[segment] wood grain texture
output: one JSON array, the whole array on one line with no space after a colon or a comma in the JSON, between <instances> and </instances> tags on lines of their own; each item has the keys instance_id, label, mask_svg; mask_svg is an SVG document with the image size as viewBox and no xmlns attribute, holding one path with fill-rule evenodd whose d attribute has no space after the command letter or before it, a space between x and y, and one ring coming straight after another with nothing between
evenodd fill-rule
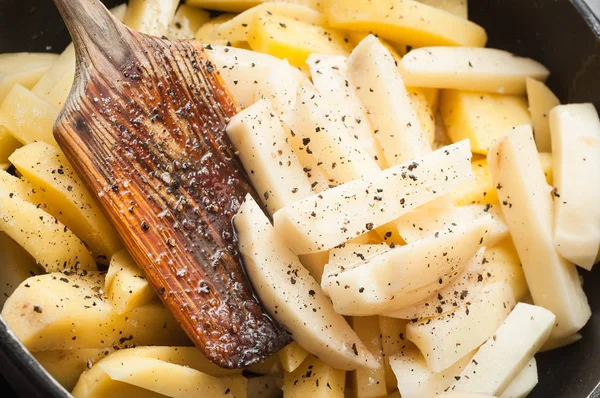
<instances>
[{"instance_id":1,"label":"wood grain texture","mask_svg":"<svg viewBox=\"0 0 600 398\"><path fill-rule=\"evenodd\" d=\"M255 295L243 269L231 220L248 192L258 199L224 131L228 122L239 110L201 44L193 41L168 41L133 32L115 20L97 0L55 0L73 36L78 55L78 69L73 90L54 128L56 140L108 214L131 254L163 301L174 314L188 335L210 360L222 367L238 368L263 360L289 343L289 334L267 314Z\"/></svg>"}]
</instances>

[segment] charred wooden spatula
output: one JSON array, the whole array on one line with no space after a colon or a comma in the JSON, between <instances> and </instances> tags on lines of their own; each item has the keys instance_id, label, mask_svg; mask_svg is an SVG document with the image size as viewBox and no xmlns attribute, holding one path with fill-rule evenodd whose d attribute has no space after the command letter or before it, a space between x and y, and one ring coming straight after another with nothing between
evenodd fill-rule
<instances>
[{"instance_id":1,"label":"charred wooden spatula","mask_svg":"<svg viewBox=\"0 0 600 398\"><path fill-rule=\"evenodd\" d=\"M290 340L289 334L268 315L255 296L243 270L231 221L247 192L257 197L225 133L228 120L238 112L238 108L200 43L189 41L169 41L134 32L116 20L98 0L54 0L71 33L77 53L77 73L73 89L54 127L54 134L61 147L106 211L136 262L192 340L214 363L227 368L239 368L262 360L285 346Z\"/></svg>"}]
</instances>

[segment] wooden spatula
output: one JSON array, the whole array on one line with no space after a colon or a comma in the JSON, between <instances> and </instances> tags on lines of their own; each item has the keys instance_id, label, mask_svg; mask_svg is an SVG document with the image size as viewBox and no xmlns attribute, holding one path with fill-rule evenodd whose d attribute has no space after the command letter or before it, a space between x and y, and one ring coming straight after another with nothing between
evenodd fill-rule
<instances>
[{"instance_id":1,"label":"wooden spatula","mask_svg":"<svg viewBox=\"0 0 600 398\"><path fill-rule=\"evenodd\" d=\"M201 44L193 41L169 41L134 32L116 20L98 0L54 0L72 36L77 54L77 73L72 91L54 127L54 135L71 162L96 196L117 229L129 251L159 295L192 340L214 363L226 368L239 368L262 360L285 346L290 340L289 334L267 314L255 295L243 269L231 220L248 192L257 197L224 131L229 119L239 110Z\"/></svg>"}]
</instances>

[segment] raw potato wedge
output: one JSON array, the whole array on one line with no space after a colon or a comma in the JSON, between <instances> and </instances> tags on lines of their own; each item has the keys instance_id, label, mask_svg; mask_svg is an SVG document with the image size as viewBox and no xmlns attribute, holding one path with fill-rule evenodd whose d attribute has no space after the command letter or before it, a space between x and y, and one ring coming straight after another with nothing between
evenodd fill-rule
<instances>
[{"instance_id":1,"label":"raw potato wedge","mask_svg":"<svg viewBox=\"0 0 600 398\"><path fill-rule=\"evenodd\" d=\"M553 202L538 157L530 126L522 126L510 131L493 145L489 152L488 159L495 185L502 188L497 190L502 209L521 262L534 303L551 311L556 315L556 326L552 333L552 338L561 338L575 333L585 325L591 314L575 265L560 256L555 248L553 232Z\"/></svg>"},{"instance_id":2,"label":"raw potato wedge","mask_svg":"<svg viewBox=\"0 0 600 398\"><path fill-rule=\"evenodd\" d=\"M485 283L493 283L502 281L508 283L511 287L517 301L522 301L529 293L529 291L520 260L511 238L507 238L502 242L490 248L486 249L483 265L485 278Z\"/></svg>"},{"instance_id":3,"label":"raw potato wedge","mask_svg":"<svg viewBox=\"0 0 600 398\"><path fill-rule=\"evenodd\" d=\"M523 95L526 91L526 78L529 77L544 81L548 77L549 71L541 64L531 59L518 57L508 52L501 50L486 48L448 47L427 47L413 50L406 55L399 64L399 69L407 86L413 86L463 90L503 94Z\"/></svg>"},{"instance_id":4,"label":"raw potato wedge","mask_svg":"<svg viewBox=\"0 0 600 398\"><path fill-rule=\"evenodd\" d=\"M415 112L419 120L421 128L430 146L434 145L435 137L435 113L438 105L432 105L426 94L423 90L429 90L429 89L411 88L407 88L407 90L412 107ZM435 92L436 92L436 102L438 89L430 89Z\"/></svg>"},{"instance_id":5,"label":"raw potato wedge","mask_svg":"<svg viewBox=\"0 0 600 398\"><path fill-rule=\"evenodd\" d=\"M0 187L0 230L8 235L22 247L48 272L64 270L96 270L96 264L85 245L70 230L51 215L35 205L26 201Z\"/></svg>"},{"instance_id":6,"label":"raw potato wedge","mask_svg":"<svg viewBox=\"0 0 600 398\"><path fill-rule=\"evenodd\" d=\"M74 388L81 374L99 360L109 354L112 349L90 348L92 349L59 350L38 352L33 354L37 361L66 389L70 391Z\"/></svg>"},{"instance_id":7,"label":"raw potato wedge","mask_svg":"<svg viewBox=\"0 0 600 398\"><path fill-rule=\"evenodd\" d=\"M579 333L574 334L560 339L548 339L544 345L540 348L540 352L544 352L564 347L577 342L584 337Z\"/></svg>"},{"instance_id":8,"label":"raw potato wedge","mask_svg":"<svg viewBox=\"0 0 600 398\"><path fill-rule=\"evenodd\" d=\"M467 0L417 0L420 2L428 5L448 12L461 18L468 19L468 7Z\"/></svg>"},{"instance_id":9,"label":"raw potato wedge","mask_svg":"<svg viewBox=\"0 0 600 398\"><path fill-rule=\"evenodd\" d=\"M294 75L295 71L286 60L282 60L279 65L271 69L267 76L259 81L255 98L257 102L261 99L265 99L271 102L274 111L279 115L289 112L294 108L296 101L296 95L299 85Z\"/></svg>"},{"instance_id":10,"label":"raw potato wedge","mask_svg":"<svg viewBox=\"0 0 600 398\"><path fill-rule=\"evenodd\" d=\"M550 125L552 140L554 185L557 190L554 194L554 243L560 255L587 270L591 270L600 248L600 186L600 174L596 171L600 170L600 120L593 104L582 104L562 105L554 108L550 114Z\"/></svg>"},{"instance_id":11,"label":"raw potato wedge","mask_svg":"<svg viewBox=\"0 0 600 398\"><path fill-rule=\"evenodd\" d=\"M549 311L543 308L519 302L503 323L494 334L492 338L488 339L479 349L469 364L462 372L451 388L452 391L485 393L491 395L498 395L502 393L521 371L548 338L554 326L555 316Z\"/></svg>"},{"instance_id":12,"label":"raw potato wedge","mask_svg":"<svg viewBox=\"0 0 600 398\"><path fill-rule=\"evenodd\" d=\"M14 85L19 84L27 89L31 89L49 69L54 61L59 57L55 54L43 53L6 53L0 55L0 105Z\"/></svg>"},{"instance_id":13,"label":"raw potato wedge","mask_svg":"<svg viewBox=\"0 0 600 398\"><path fill-rule=\"evenodd\" d=\"M123 22L129 27L139 32L159 37L167 34L170 25L173 20L179 1L175 0L129 0L126 14Z\"/></svg>"},{"instance_id":14,"label":"raw potato wedge","mask_svg":"<svg viewBox=\"0 0 600 398\"><path fill-rule=\"evenodd\" d=\"M472 152L484 155L488 154L488 149L496 139L500 137L508 130L519 125L530 124L531 120L525 99L521 97L463 91L447 90L442 92L440 103L440 112L449 138L454 142L470 138Z\"/></svg>"},{"instance_id":15,"label":"raw potato wedge","mask_svg":"<svg viewBox=\"0 0 600 398\"><path fill-rule=\"evenodd\" d=\"M207 11L192 7L187 4L180 4L166 34L169 38L176 39L193 39L196 33L201 27L204 24L211 18Z\"/></svg>"},{"instance_id":16,"label":"raw potato wedge","mask_svg":"<svg viewBox=\"0 0 600 398\"><path fill-rule=\"evenodd\" d=\"M311 355L293 372L284 374L283 389L285 398L304 398L308 397L323 398L344 398L346 373L345 371L336 369Z\"/></svg>"},{"instance_id":17,"label":"raw potato wedge","mask_svg":"<svg viewBox=\"0 0 600 398\"><path fill-rule=\"evenodd\" d=\"M336 107L345 126L351 130L350 135L356 140L356 144L378 163L381 169L388 168L382 150L373 133L373 128L370 123L366 108L362 104L357 94L356 89L351 81L348 69L347 57L338 55L312 54L307 60L311 73L312 81L324 100Z\"/></svg>"},{"instance_id":18,"label":"raw potato wedge","mask_svg":"<svg viewBox=\"0 0 600 398\"><path fill-rule=\"evenodd\" d=\"M324 276L322 283L326 288L337 312L346 315L373 315L397 310L419 302L435 293L451 282L459 275L466 264L480 248L484 237L494 221L487 216L449 232L445 231L437 236L432 236L405 246L398 247L365 260L356 267Z\"/></svg>"},{"instance_id":19,"label":"raw potato wedge","mask_svg":"<svg viewBox=\"0 0 600 398\"><path fill-rule=\"evenodd\" d=\"M87 244L95 257L103 257L107 259L123 246L116 231L107 219L99 205L91 195L62 152L55 147L43 142L37 142L25 146L14 152L9 158L11 162L23 176L27 180L37 189L41 190L44 200L55 210L52 214L70 229Z\"/></svg>"},{"instance_id":20,"label":"raw potato wedge","mask_svg":"<svg viewBox=\"0 0 600 398\"><path fill-rule=\"evenodd\" d=\"M391 221L422 205L442 196L471 178L470 153L469 144L465 141L442 149L408 163L399 165L359 180L355 180L312 196L279 210L274 216L275 230L284 237L289 247L297 254L306 254L328 250Z\"/></svg>"},{"instance_id":21,"label":"raw potato wedge","mask_svg":"<svg viewBox=\"0 0 600 398\"><path fill-rule=\"evenodd\" d=\"M351 323L353 329L366 347L373 355L379 366L374 369L369 369L364 367L360 367L351 373L352 390L356 398L373 398L386 397L387 395L385 368L383 361L383 352L379 327L377 317L353 317Z\"/></svg>"},{"instance_id":22,"label":"raw potato wedge","mask_svg":"<svg viewBox=\"0 0 600 398\"><path fill-rule=\"evenodd\" d=\"M454 364L468 353L490 338L502 323L515 305L514 297L510 287L504 283L499 283L488 286L484 289L465 306L460 308L453 312L434 318L422 320L415 323L409 323L406 330L406 337L417 346L423 354L429 368L435 372L441 372Z\"/></svg>"},{"instance_id":23,"label":"raw potato wedge","mask_svg":"<svg viewBox=\"0 0 600 398\"><path fill-rule=\"evenodd\" d=\"M294 339L306 350L337 369L354 369L359 366L376 367L377 363L341 315L335 313L330 301L322 292L319 286L300 263L297 257L285 246L256 202L248 195L233 221L239 236L240 250L245 263L248 275L265 307L278 321L290 331Z\"/></svg>"},{"instance_id":24,"label":"raw potato wedge","mask_svg":"<svg viewBox=\"0 0 600 398\"><path fill-rule=\"evenodd\" d=\"M270 215L286 205L294 203L304 198L312 195L310 183L300 163L288 143L287 134L282 124L269 101L262 99L233 117L227 127L227 133L239 156L246 171Z\"/></svg>"},{"instance_id":25,"label":"raw potato wedge","mask_svg":"<svg viewBox=\"0 0 600 398\"><path fill-rule=\"evenodd\" d=\"M532 358L516 377L513 380L500 396L500 398L526 398L528 395L538 383L537 364L535 358Z\"/></svg>"},{"instance_id":26,"label":"raw potato wedge","mask_svg":"<svg viewBox=\"0 0 600 398\"><path fill-rule=\"evenodd\" d=\"M21 146L21 144L4 126L0 125L0 163L4 164L8 164L8 158L15 150Z\"/></svg>"},{"instance_id":27,"label":"raw potato wedge","mask_svg":"<svg viewBox=\"0 0 600 398\"><path fill-rule=\"evenodd\" d=\"M263 3L267 3L274 0L188 0L187 4L198 7L214 10L230 12L243 12L251 8L259 5ZM322 11L322 0L276 0L274 1L298 4L311 8L318 11Z\"/></svg>"},{"instance_id":28,"label":"raw potato wedge","mask_svg":"<svg viewBox=\"0 0 600 398\"><path fill-rule=\"evenodd\" d=\"M386 39L403 43L416 47L433 46L437 45L446 46L461 46L482 47L486 45L487 37L484 29L476 24L447 12L412 0L383 0L375 2L336 0L325 0L325 13L331 26L340 29L360 31L369 31Z\"/></svg>"},{"instance_id":29,"label":"raw potato wedge","mask_svg":"<svg viewBox=\"0 0 600 398\"><path fill-rule=\"evenodd\" d=\"M189 340L170 313L162 304L155 302L135 309L119 316L103 293L104 277L99 272L84 272L80 275L75 273L53 273L29 278L21 284L5 303L2 315L15 334L31 352L65 349L119 347L137 345L159 344L168 345L189 345Z\"/></svg>"},{"instance_id":30,"label":"raw potato wedge","mask_svg":"<svg viewBox=\"0 0 600 398\"><path fill-rule=\"evenodd\" d=\"M351 48L341 31L321 27L280 15L270 15L266 12L256 15L248 30L248 42L252 50L269 54L282 59L287 59L292 66L303 66L310 53L339 54L347 55Z\"/></svg>"},{"instance_id":31,"label":"raw potato wedge","mask_svg":"<svg viewBox=\"0 0 600 398\"><path fill-rule=\"evenodd\" d=\"M0 308L6 300L22 282L32 275L40 274L44 271L38 266L33 258L21 247L7 235L0 231L0 253L2 253L2 262L0 266Z\"/></svg>"},{"instance_id":32,"label":"raw potato wedge","mask_svg":"<svg viewBox=\"0 0 600 398\"><path fill-rule=\"evenodd\" d=\"M356 88L356 93L366 109L375 132L375 136L381 146L388 165L394 166L431 152L428 141L423 132L417 114L411 105L411 101L391 54L379 41L376 37L369 34L352 52L348 60L348 69L351 82Z\"/></svg>"},{"instance_id":33,"label":"raw potato wedge","mask_svg":"<svg viewBox=\"0 0 600 398\"><path fill-rule=\"evenodd\" d=\"M550 111L555 107L560 105L560 101L548 87L541 81L531 78L526 78L526 88L530 114L532 119L535 141L539 152L552 152L552 147L550 131Z\"/></svg>"},{"instance_id":34,"label":"raw potato wedge","mask_svg":"<svg viewBox=\"0 0 600 398\"><path fill-rule=\"evenodd\" d=\"M18 140L25 145L39 140L55 146L57 145L52 133L52 129L59 112L58 109L17 83L8 94L3 102L0 106L0 125L4 125L7 130Z\"/></svg>"},{"instance_id":35,"label":"raw potato wedge","mask_svg":"<svg viewBox=\"0 0 600 398\"><path fill-rule=\"evenodd\" d=\"M115 310L119 315L151 302L157 298L155 291L145 278L142 271L139 269L127 251L123 249L112 256L106 277L104 290Z\"/></svg>"},{"instance_id":36,"label":"raw potato wedge","mask_svg":"<svg viewBox=\"0 0 600 398\"><path fill-rule=\"evenodd\" d=\"M237 15L226 13L215 17L204 23L196 32L194 36L196 40L208 45L209 44L221 45L228 46L237 46L243 42L230 42L229 40L219 39L214 39L214 33L218 26L231 20Z\"/></svg>"},{"instance_id":37,"label":"raw potato wedge","mask_svg":"<svg viewBox=\"0 0 600 398\"><path fill-rule=\"evenodd\" d=\"M302 348L298 343L294 341L280 351L277 354L282 366L284 371L290 373L296 370L309 355L308 351Z\"/></svg>"},{"instance_id":38,"label":"raw potato wedge","mask_svg":"<svg viewBox=\"0 0 600 398\"><path fill-rule=\"evenodd\" d=\"M384 365L386 380L386 385L388 392L398 389L398 383L390 362L392 356L397 354L403 350L409 342L405 338L405 334L407 321L400 319L391 318L383 316L379 316L378 319L379 328L381 335L381 340L383 352Z\"/></svg>"},{"instance_id":39,"label":"raw potato wedge","mask_svg":"<svg viewBox=\"0 0 600 398\"><path fill-rule=\"evenodd\" d=\"M66 75L74 76L75 70L75 50L73 45L71 42L53 63L49 70L41 78L31 90L36 95L42 98L48 95L58 82Z\"/></svg>"}]
</instances>

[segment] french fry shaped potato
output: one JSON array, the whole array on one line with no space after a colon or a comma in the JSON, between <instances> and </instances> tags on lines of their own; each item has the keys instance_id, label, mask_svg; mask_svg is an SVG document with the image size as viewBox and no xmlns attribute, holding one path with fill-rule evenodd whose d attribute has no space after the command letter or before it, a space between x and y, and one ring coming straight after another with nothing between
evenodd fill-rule
<instances>
[{"instance_id":1,"label":"french fry shaped potato","mask_svg":"<svg viewBox=\"0 0 600 398\"><path fill-rule=\"evenodd\" d=\"M352 390L356 398L378 398L387 396L386 379L381 338L377 317L353 317L351 322L353 329L366 347L373 355L379 366L374 369L359 367L351 373Z\"/></svg>"},{"instance_id":2,"label":"french fry shaped potato","mask_svg":"<svg viewBox=\"0 0 600 398\"><path fill-rule=\"evenodd\" d=\"M398 382L391 366L390 360L392 356L402 351L406 346L406 344L410 344L405 338L405 334L407 321L401 319L391 318L383 316L379 316L378 319L379 328L381 335L381 340L383 352L386 385L388 392L390 392L398 388Z\"/></svg>"},{"instance_id":3,"label":"french fry shaped potato","mask_svg":"<svg viewBox=\"0 0 600 398\"><path fill-rule=\"evenodd\" d=\"M521 301L527 296L529 292L523 271L522 265L513 243L512 239L508 238L493 247L487 248L484 256L485 260L483 266L486 283L493 283L503 281L510 285L515 296L516 301Z\"/></svg>"},{"instance_id":4,"label":"french fry shaped potato","mask_svg":"<svg viewBox=\"0 0 600 398\"><path fill-rule=\"evenodd\" d=\"M235 17L235 14L225 13L227 14L222 14L210 19L203 24L201 26L196 32L194 36L196 40L201 42L205 44L213 44L218 45L231 46L241 44L241 42L231 42L225 39L214 39L214 32L220 25L229 21Z\"/></svg>"},{"instance_id":5,"label":"french fry shaped potato","mask_svg":"<svg viewBox=\"0 0 600 398\"><path fill-rule=\"evenodd\" d=\"M0 125L0 163L8 164L8 158L15 150L21 146L21 144L4 126Z\"/></svg>"},{"instance_id":6,"label":"french fry shaped potato","mask_svg":"<svg viewBox=\"0 0 600 398\"><path fill-rule=\"evenodd\" d=\"M141 270L137 266L127 251L123 249L112 256L107 274L105 278L105 285L104 289L108 298L114 309L119 315L125 313L143 305L147 304L157 298L154 290L145 278Z\"/></svg>"},{"instance_id":7,"label":"french fry shaped potato","mask_svg":"<svg viewBox=\"0 0 600 398\"><path fill-rule=\"evenodd\" d=\"M336 369L311 355L293 372L284 374L283 389L285 398L303 398L307 397L324 398L344 398L346 371Z\"/></svg>"},{"instance_id":8,"label":"french fry shaped potato","mask_svg":"<svg viewBox=\"0 0 600 398\"><path fill-rule=\"evenodd\" d=\"M269 312L291 332L294 339L304 348L328 364L338 369L354 369L359 366L376 367L377 363L371 354L352 330L343 317L335 312L329 300L323 293L317 283L300 263L297 257L285 246L256 202L248 195L233 221L239 236L240 250L246 266L246 270L261 300Z\"/></svg>"},{"instance_id":9,"label":"french fry shaped potato","mask_svg":"<svg viewBox=\"0 0 600 398\"><path fill-rule=\"evenodd\" d=\"M162 36L167 34L170 25L173 20L179 1L175 0L129 0L125 17L123 21L127 26L137 31L154 36Z\"/></svg>"},{"instance_id":10,"label":"french fry shaped potato","mask_svg":"<svg viewBox=\"0 0 600 398\"><path fill-rule=\"evenodd\" d=\"M503 212L520 259L534 303L551 311L556 315L556 326L551 334L553 338L565 337L576 332L584 326L589 318L591 311L581 284L575 265L560 256L555 247L553 232L553 205L549 187L546 182L538 156L530 126L522 126L510 131L493 145L488 154L488 160L495 185L500 187L497 191Z\"/></svg>"},{"instance_id":11,"label":"french fry shaped potato","mask_svg":"<svg viewBox=\"0 0 600 398\"><path fill-rule=\"evenodd\" d=\"M82 274L72 273L53 273L29 278L21 284L6 302L2 315L15 334L31 352L65 349L119 347L136 345L159 344L187 345L189 341L186 336L168 310L158 302L148 304L121 315L117 314L102 290L104 286L104 277L99 273L85 270Z\"/></svg>"},{"instance_id":12,"label":"french fry shaped potato","mask_svg":"<svg viewBox=\"0 0 600 398\"><path fill-rule=\"evenodd\" d=\"M188 0L187 4L198 7L214 10L230 12L242 12L263 3L266 3L274 0ZM284 0L282 1L290 3L300 4L318 11L322 10L322 0ZM277 0L276 1L281 2L282 0Z\"/></svg>"},{"instance_id":13,"label":"french fry shaped potato","mask_svg":"<svg viewBox=\"0 0 600 398\"><path fill-rule=\"evenodd\" d=\"M426 47L413 50L403 57L399 65L399 69L407 86L414 86L464 90L504 94L523 95L526 91L526 78L530 77L539 80L545 80L550 72L541 64L531 59L518 57L508 52L501 50L486 48L446 47Z\"/></svg>"},{"instance_id":14,"label":"french fry shaped potato","mask_svg":"<svg viewBox=\"0 0 600 398\"><path fill-rule=\"evenodd\" d=\"M372 32L386 39L403 43L416 47L433 46L437 45L446 46L461 46L482 47L486 44L487 36L483 28L474 23L445 11L411 0L395 0L365 1L325 0L325 13L331 26L340 29Z\"/></svg>"},{"instance_id":15,"label":"french fry shaped potato","mask_svg":"<svg viewBox=\"0 0 600 398\"><path fill-rule=\"evenodd\" d=\"M421 128L430 146L434 145L435 137L435 118L436 106L432 104L424 90L431 90L436 93L434 98L437 102L437 92L440 90L434 89L407 88L407 90L412 107L415 112L420 123Z\"/></svg>"},{"instance_id":16,"label":"french fry shaped potato","mask_svg":"<svg viewBox=\"0 0 600 398\"><path fill-rule=\"evenodd\" d=\"M555 317L551 312L543 308L519 302L495 333L482 345L451 388L452 391L485 393L496 396L502 393L515 378L549 337L554 325Z\"/></svg>"},{"instance_id":17,"label":"french fry shaped potato","mask_svg":"<svg viewBox=\"0 0 600 398\"><path fill-rule=\"evenodd\" d=\"M278 352L278 357L285 372L291 373L301 365L304 360L308 357L309 353L304 349L296 342L294 341L284 348Z\"/></svg>"},{"instance_id":18,"label":"french fry shaped potato","mask_svg":"<svg viewBox=\"0 0 600 398\"><path fill-rule=\"evenodd\" d=\"M33 354L36 359L63 387L69 391L73 389L82 373L89 368L95 363L110 353L112 349L91 348L87 349L76 349L58 350L37 352Z\"/></svg>"},{"instance_id":19,"label":"french fry shaped potato","mask_svg":"<svg viewBox=\"0 0 600 398\"><path fill-rule=\"evenodd\" d=\"M2 306L6 300L21 283L32 275L39 274L43 272L41 267L38 266L33 258L21 247L6 234L0 231L0 253L2 253L2 263L0 266L0 299L0 306Z\"/></svg>"},{"instance_id":20,"label":"french fry shaped potato","mask_svg":"<svg viewBox=\"0 0 600 398\"><path fill-rule=\"evenodd\" d=\"M468 7L467 0L416 0L422 3L435 7L453 14L464 19L468 19Z\"/></svg>"},{"instance_id":21,"label":"french fry shaped potato","mask_svg":"<svg viewBox=\"0 0 600 398\"><path fill-rule=\"evenodd\" d=\"M440 372L448 368L491 337L505 319L515 305L514 297L510 287L504 283L496 283L485 288L465 306L459 308L455 311L435 318L427 319L408 324L406 331L406 337L420 349L430 369L435 372Z\"/></svg>"},{"instance_id":22,"label":"french fry shaped potato","mask_svg":"<svg viewBox=\"0 0 600 398\"><path fill-rule=\"evenodd\" d=\"M172 21L169 26L166 36L173 39L193 39L196 33L201 27L204 24L211 18L208 12L191 6L187 4L180 4Z\"/></svg>"},{"instance_id":23,"label":"french fry shaped potato","mask_svg":"<svg viewBox=\"0 0 600 398\"><path fill-rule=\"evenodd\" d=\"M31 90L36 95L42 98L46 97L60 80L66 75L74 76L75 70L75 50L73 45L71 42L66 48L52 64L48 71L40 79Z\"/></svg>"},{"instance_id":24,"label":"french fry shaped potato","mask_svg":"<svg viewBox=\"0 0 600 398\"><path fill-rule=\"evenodd\" d=\"M53 215L63 223L87 244L95 257L103 257L107 259L114 253L121 248L122 244L117 233L106 217L98 204L92 196L62 152L55 147L43 142L36 142L18 149L8 158L11 162L23 176L36 188L42 191L44 200L54 209Z\"/></svg>"},{"instance_id":25,"label":"french fry shaped potato","mask_svg":"<svg viewBox=\"0 0 600 398\"><path fill-rule=\"evenodd\" d=\"M550 111L555 107L560 105L560 101L548 87L541 81L531 78L526 78L526 85L527 97L533 126L535 142L539 152L552 152L552 147L550 131Z\"/></svg>"},{"instance_id":26,"label":"french fry shaped potato","mask_svg":"<svg viewBox=\"0 0 600 398\"><path fill-rule=\"evenodd\" d=\"M382 171L362 179L352 181L304 199L280 210L274 216L275 228L278 234L284 237L288 246L297 254L306 254L328 250L391 221L422 205L442 196L471 178L470 153L468 142L464 141L441 149L430 154Z\"/></svg>"},{"instance_id":27,"label":"french fry shaped potato","mask_svg":"<svg viewBox=\"0 0 600 398\"><path fill-rule=\"evenodd\" d=\"M286 60L282 60L278 66L272 68L269 73L258 83L255 100L265 99L270 101L276 114L281 115L292 110L296 102L296 95L299 85L295 77L295 71Z\"/></svg>"},{"instance_id":28,"label":"french fry shaped potato","mask_svg":"<svg viewBox=\"0 0 600 398\"><path fill-rule=\"evenodd\" d=\"M596 171L600 170L600 120L593 104L582 104L562 105L554 108L550 114L550 124L552 140L554 185L557 190L554 194L554 241L557 249L561 256L590 271L600 248L600 209L598 205L600 201L600 174Z\"/></svg>"},{"instance_id":29,"label":"french fry shaped potato","mask_svg":"<svg viewBox=\"0 0 600 398\"><path fill-rule=\"evenodd\" d=\"M0 102L1 104L9 91L13 88L15 84L19 84L27 89L31 89L49 69L58 56L56 54L44 53L6 53L0 55Z\"/></svg>"},{"instance_id":30,"label":"french fry shaped potato","mask_svg":"<svg viewBox=\"0 0 600 398\"><path fill-rule=\"evenodd\" d=\"M513 380L500 396L500 398L526 398L528 395L538 383L537 364L535 358L532 358L516 377Z\"/></svg>"}]
</instances>

